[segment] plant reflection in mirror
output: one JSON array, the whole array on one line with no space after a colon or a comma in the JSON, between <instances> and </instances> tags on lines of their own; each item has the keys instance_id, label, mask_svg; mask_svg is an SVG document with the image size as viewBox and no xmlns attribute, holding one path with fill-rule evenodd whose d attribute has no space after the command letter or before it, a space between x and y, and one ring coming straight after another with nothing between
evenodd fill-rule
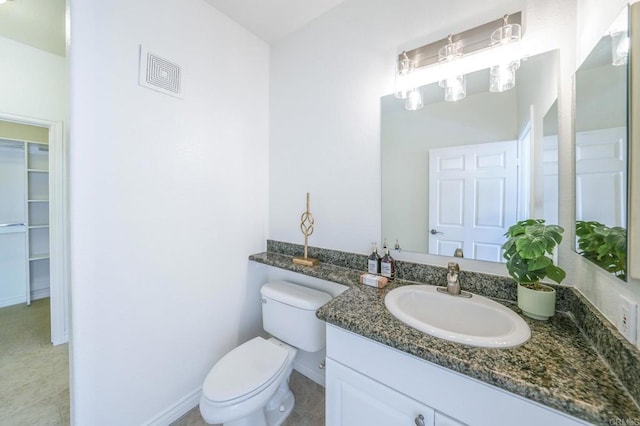
<instances>
[{"instance_id":1,"label":"plant reflection in mirror","mask_svg":"<svg viewBox=\"0 0 640 426\"><path fill-rule=\"evenodd\" d=\"M578 253L614 275L622 280L626 280L627 235L626 229L619 227L614 227L610 228L596 221L576 221L576 233L578 249Z\"/></svg>"}]
</instances>

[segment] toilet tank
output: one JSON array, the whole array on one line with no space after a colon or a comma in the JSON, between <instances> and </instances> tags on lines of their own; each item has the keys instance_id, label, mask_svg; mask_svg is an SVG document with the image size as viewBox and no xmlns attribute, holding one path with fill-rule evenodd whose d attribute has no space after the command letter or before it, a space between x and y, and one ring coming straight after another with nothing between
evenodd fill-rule
<instances>
[{"instance_id":1,"label":"toilet tank","mask_svg":"<svg viewBox=\"0 0 640 426\"><path fill-rule=\"evenodd\" d=\"M307 352L316 352L324 348L326 343L325 330L325 323L317 318L315 314L316 310L333 298L327 293L285 281L271 281L261 287L263 328L273 336L286 343Z\"/></svg>"}]
</instances>

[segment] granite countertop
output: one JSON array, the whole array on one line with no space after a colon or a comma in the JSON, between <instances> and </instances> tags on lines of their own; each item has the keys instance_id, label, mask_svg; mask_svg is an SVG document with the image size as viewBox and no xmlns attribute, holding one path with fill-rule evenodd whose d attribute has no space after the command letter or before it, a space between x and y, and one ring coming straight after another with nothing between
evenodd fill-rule
<instances>
[{"instance_id":1,"label":"granite countertop","mask_svg":"<svg viewBox=\"0 0 640 426\"><path fill-rule=\"evenodd\" d=\"M363 271L322 263L315 267L307 267L293 264L290 256L268 252L250 256L250 260L342 284L351 287L318 310L317 316L324 321L415 356L519 395L595 424L640 424L640 410L624 387L578 327L570 315L558 313L548 321L538 321L522 316L531 329L532 337L528 342L515 348L503 349L479 348L451 342L428 335L404 324L390 314L384 304L384 297L391 290L402 285L417 284L409 281L396 280L382 289L359 285L358 278ZM497 300L519 313L516 303L502 300Z\"/></svg>"}]
</instances>

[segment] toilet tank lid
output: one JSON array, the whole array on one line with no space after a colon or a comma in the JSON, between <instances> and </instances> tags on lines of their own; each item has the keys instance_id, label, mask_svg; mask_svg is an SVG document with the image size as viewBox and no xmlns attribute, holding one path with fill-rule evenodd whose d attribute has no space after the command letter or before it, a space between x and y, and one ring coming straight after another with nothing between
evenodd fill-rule
<instances>
[{"instance_id":1,"label":"toilet tank lid","mask_svg":"<svg viewBox=\"0 0 640 426\"><path fill-rule=\"evenodd\" d=\"M262 286L261 291L262 296L286 304L302 309L309 310L316 310L331 300L332 296L327 293L285 281L274 281L266 283Z\"/></svg>"}]
</instances>

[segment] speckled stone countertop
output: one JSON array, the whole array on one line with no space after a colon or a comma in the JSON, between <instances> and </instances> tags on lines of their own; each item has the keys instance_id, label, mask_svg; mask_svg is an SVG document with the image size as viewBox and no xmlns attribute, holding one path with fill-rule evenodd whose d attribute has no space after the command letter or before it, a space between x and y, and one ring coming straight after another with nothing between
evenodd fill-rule
<instances>
[{"instance_id":1,"label":"speckled stone countertop","mask_svg":"<svg viewBox=\"0 0 640 426\"><path fill-rule=\"evenodd\" d=\"M532 320L523 316L533 332L531 339L519 347L507 349L495 349L479 348L451 342L428 335L402 323L390 314L384 304L384 297L392 289L402 285L416 284L416 282L397 280L381 289L358 285L358 277L363 271L321 262L317 267L307 267L293 264L290 255L266 252L250 256L250 260L342 284L351 287L318 310L317 315L320 319L373 340L511 392L595 424L640 424L640 409L630 394L579 328L571 315L558 313L547 322ZM497 300L519 313L515 303L504 300Z\"/></svg>"}]
</instances>

